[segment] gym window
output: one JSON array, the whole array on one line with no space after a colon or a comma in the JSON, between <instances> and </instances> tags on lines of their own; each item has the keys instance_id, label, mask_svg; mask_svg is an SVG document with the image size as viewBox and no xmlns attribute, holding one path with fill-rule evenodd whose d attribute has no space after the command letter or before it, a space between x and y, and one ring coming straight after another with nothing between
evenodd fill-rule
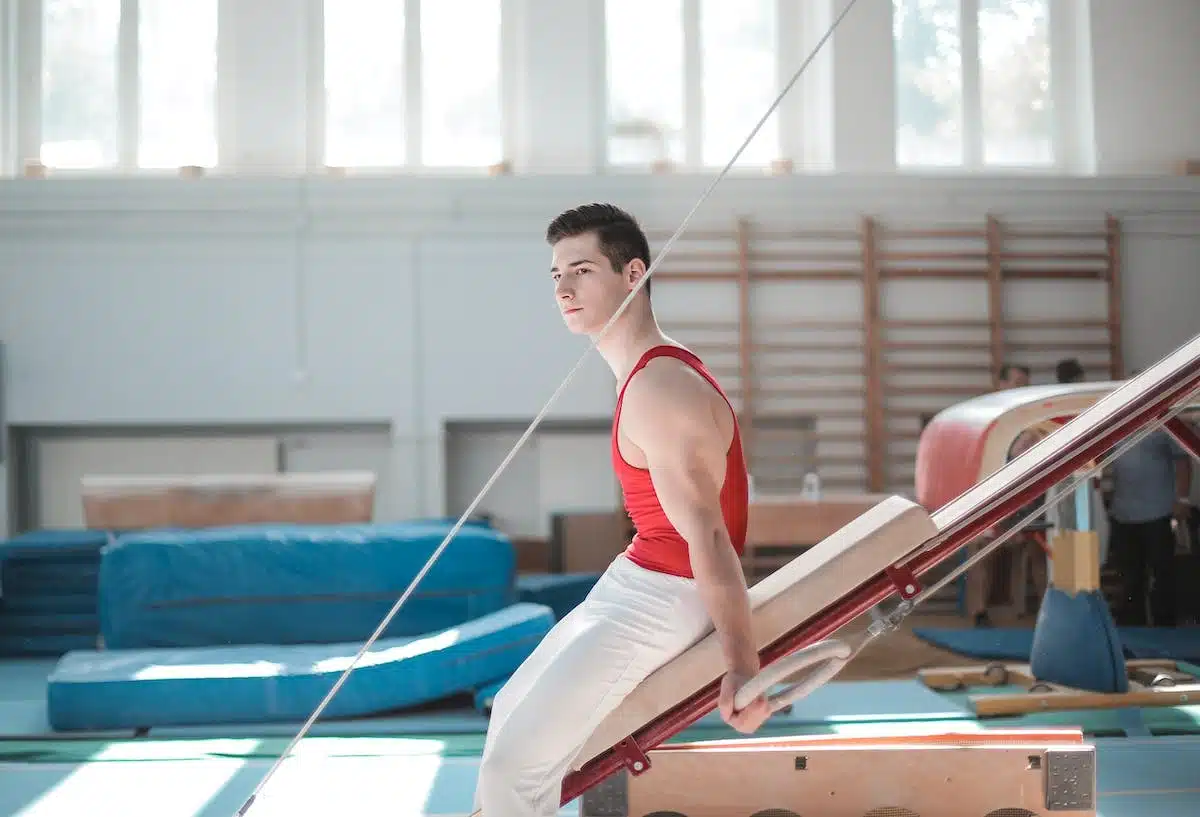
<instances>
[{"instance_id":1,"label":"gym window","mask_svg":"<svg viewBox=\"0 0 1200 817\"><path fill-rule=\"evenodd\" d=\"M1058 162L1053 104L1055 87L1051 75L1051 0L893 0L896 85L896 160L898 168L1051 168Z\"/></svg>"},{"instance_id":2,"label":"gym window","mask_svg":"<svg viewBox=\"0 0 1200 817\"><path fill-rule=\"evenodd\" d=\"M56 170L79 171L175 168L186 165L213 167L217 160L216 91L217 65L217 0L35 0L18 4L6 21L7 64L23 66L5 93L6 121L10 122L6 151Z\"/></svg>"},{"instance_id":3,"label":"gym window","mask_svg":"<svg viewBox=\"0 0 1200 817\"><path fill-rule=\"evenodd\" d=\"M324 58L320 62L324 88L324 164L336 167L485 167L503 161L504 146L501 80L501 0L328 0L324 4L323 28Z\"/></svg>"},{"instance_id":4,"label":"gym window","mask_svg":"<svg viewBox=\"0 0 1200 817\"><path fill-rule=\"evenodd\" d=\"M656 0L652 3L635 0L605 0L606 124L606 154L608 166L620 168L666 166L688 168L724 166L778 94L780 68L779 21L787 0ZM739 166L766 167L781 154L778 115L770 117L738 160Z\"/></svg>"}]
</instances>

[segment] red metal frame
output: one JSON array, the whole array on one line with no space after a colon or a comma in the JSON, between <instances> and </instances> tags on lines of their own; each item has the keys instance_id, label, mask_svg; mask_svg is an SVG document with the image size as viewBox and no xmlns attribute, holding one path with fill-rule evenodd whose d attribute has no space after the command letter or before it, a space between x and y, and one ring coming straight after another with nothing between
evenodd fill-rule
<instances>
[{"instance_id":1,"label":"red metal frame","mask_svg":"<svg viewBox=\"0 0 1200 817\"><path fill-rule=\"evenodd\" d=\"M1169 375L1158 391L1141 404L1120 406L1104 429L1073 441L1054 453L1040 472L1002 493L922 546L900 565L895 565L869 579L849 595L759 652L764 667L794 652L827 637L903 589L894 577L910 577L914 580L949 557L972 540L1034 500L1092 460L1102 457L1109 449L1134 432L1164 415L1174 403L1189 396L1200 387L1200 361L1195 360ZM637 775L650 769L646 753L698 721L715 707L720 685L719 680L709 684L565 778L562 787L561 805L567 804L624 767ZM1176 417L1167 423L1172 434L1196 454L1200 439Z\"/></svg>"},{"instance_id":2,"label":"red metal frame","mask_svg":"<svg viewBox=\"0 0 1200 817\"><path fill-rule=\"evenodd\" d=\"M1200 460L1200 434L1191 426L1177 416L1165 422L1165 428L1181 446L1188 450L1195 459Z\"/></svg>"}]
</instances>

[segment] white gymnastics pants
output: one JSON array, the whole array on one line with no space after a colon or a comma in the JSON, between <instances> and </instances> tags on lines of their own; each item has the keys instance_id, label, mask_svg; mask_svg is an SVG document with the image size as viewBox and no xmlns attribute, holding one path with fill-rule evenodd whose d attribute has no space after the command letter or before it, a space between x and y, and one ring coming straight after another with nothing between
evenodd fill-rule
<instances>
[{"instance_id":1,"label":"white gymnastics pants","mask_svg":"<svg viewBox=\"0 0 1200 817\"><path fill-rule=\"evenodd\" d=\"M711 620L694 581L644 569L621 555L611 564L584 601L555 625L494 698L476 791L475 808L483 810L483 817L552 817L559 812L562 782L577 755L598 725L644 678L695 643L711 629Z\"/></svg>"}]
</instances>

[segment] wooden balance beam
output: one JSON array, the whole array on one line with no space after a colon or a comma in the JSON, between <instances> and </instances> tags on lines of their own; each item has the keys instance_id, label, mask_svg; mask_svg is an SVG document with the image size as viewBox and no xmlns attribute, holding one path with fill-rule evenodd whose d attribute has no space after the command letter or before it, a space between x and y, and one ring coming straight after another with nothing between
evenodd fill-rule
<instances>
[{"instance_id":1,"label":"wooden balance beam","mask_svg":"<svg viewBox=\"0 0 1200 817\"><path fill-rule=\"evenodd\" d=\"M181 476L87 476L81 481L85 523L91 529L128 530L169 527L196 528L257 524L366 524L372 521L376 483L375 475L368 472L328 472L317 473Z\"/></svg>"},{"instance_id":2,"label":"wooden balance beam","mask_svg":"<svg viewBox=\"0 0 1200 817\"><path fill-rule=\"evenodd\" d=\"M972 732L910 733L875 737L817 736L701 742L666 745L649 752L650 770L638 776L622 771L583 794L580 817L644 817L648 815L679 815L683 817L729 817L733 815L820 815L824 817L859 817L876 814L915 814L924 817L963 817L967 815L1018 814L1033 817L1096 817L1096 758L1094 746L1085 743L1080 729L1009 729Z\"/></svg>"},{"instance_id":3,"label":"wooden balance beam","mask_svg":"<svg viewBox=\"0 0 1200 817\"><path fill-rule=\"evenodd\" d=\"M919 671L918 678L930 689L945 692L981 687L1016 686L1021 692L972 694L967 699L973 714L979 717L1008 717L1040 712L1179 706L1191 705L1200 699L1200 681L1194 668L1174 660L1126 660L1129 688L1127 692L1097 692L1044 681L1037 678L1028 664L1006 664L997 662L984 665L930 668Z\"/></svg>"}]
</instances>

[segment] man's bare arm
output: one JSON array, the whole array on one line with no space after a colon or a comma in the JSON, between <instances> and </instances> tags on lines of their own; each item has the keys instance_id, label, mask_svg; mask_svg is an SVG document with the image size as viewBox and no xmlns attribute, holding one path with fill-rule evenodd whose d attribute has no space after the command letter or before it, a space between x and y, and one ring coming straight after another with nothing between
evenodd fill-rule
<instances>
[{"instance_id":1,"label":"man's bare arm","mask_svg":"<svg viewBox=\"0 0 1200 817\"><path fill-rule=\"evenodd\" d=\"M719 638L730 672L752 677L761 666L753 638L748 592L740 561L733 547L720 507L720 490L724 477L726 446L710 410L708 386L685 372L664 367L644 369L626 389L621 418L621 430L645 455L655 490L666 516L688 544L691 568Z\"/></svg>"}]
</instances>

